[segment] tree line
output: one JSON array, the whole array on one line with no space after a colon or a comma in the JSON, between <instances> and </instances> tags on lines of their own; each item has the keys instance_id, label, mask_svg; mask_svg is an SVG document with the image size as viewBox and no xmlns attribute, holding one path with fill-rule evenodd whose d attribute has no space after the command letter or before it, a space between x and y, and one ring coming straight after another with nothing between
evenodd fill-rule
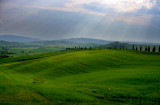
<instances>
[{"instance_id":1,"label":"tree line","mask_svg":"<svg viewBox=\"0 0 160 105\"><path fill-rule=\"evenodd\" d=\"M154 46L151 48L150 46L146 46L144 50L146 52L156 52L156 50L157 50L155 46ZM143 47L141 46L138 48L137 46L133 45L132 49L136 51L143 51ZM160 47L159 45L158 52L160 52Z\"/></svg>"},{"instance_id":2,"label":"tree line","mask_svg":"<svg viewBox=\"0 0 160 105\"><path fill-rule=\"evenodd\" d=\"M160 45L157 50L155 46L154 46L151 48L150 46L146 46L144 50L143 51L143 47L141 46L138 47L138 46L133 45L132 50L136 51L140 51L151 52L156 52L158 50L159 53L160 51ZM124 47L118 47L114 46L116 47L107 47L107 49L117 49L124 50L128 50L128 48L123 46Z\"/></svg>"},{"instance_id":3,"label":"tree line","mask_svg":"<svg viewBox=\"0 0 160 105\"><path fill-rule=\"evenodd\" d=\"M150 46L146 46L144 49L142 46L137 46L133 45L133 47L131 49L135 51L139 51L152 52L156 52L158 50L159 53L160 51L160 45L158 49L157 50L155 46L154 46L151 48ZM91 47L87 48L87 47L76 46L74 47L67 47L66 50L92 50L92 48ZM116 49L114 50L118 49L123 50L128 50L128 48L123 46L122 47L118 47L114 46L115 47L105 47L108 49Z\"/></svg>"},{"instance_id":4,"label":"tree line","mask_svg":"<svg viewBox=\"0 0 160 105\"><path fill-rule=\"evenodd\" d=\"M92 47L87 48L87 47L76 46L74 47L67 47L66 50L92 50Z\"/></svg>"}]
</instances>

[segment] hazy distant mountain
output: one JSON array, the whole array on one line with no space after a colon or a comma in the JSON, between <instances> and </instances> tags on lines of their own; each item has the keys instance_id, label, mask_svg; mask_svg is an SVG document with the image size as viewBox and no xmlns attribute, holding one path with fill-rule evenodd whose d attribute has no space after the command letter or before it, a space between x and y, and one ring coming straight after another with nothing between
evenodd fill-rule
<instances>
[{"instance_id":1,"label":"hazy distant mountain","mask_svg":"<svg viewBox=\"0 0 160 105\"><path fill-rule=\"evenodd\" d=\"M15 46L13 47L18 46L24 46L24 44L22 43L16 42L12 42L4 41L0 40L0 47L4 46L5 47L11 47Z\"/></svg>"},{"instance_id":2,"label":"hazy distant mountain","mask_svg":"<svg viewBox=\"0 0 160 105\"><path fill-rule=\"evenodd\" d=\"M44 43L42 44L46 45L74 45L78 43L76 43L62 40L54 40L52 41L48 41L38 42L38 43ZM36 41L32 43L37 43Z\"/></svg>"},{"instance_id":3,"label":"hazy distant mountain","mask_svg":"<svg viewBox=\"0 0 160 105\"><path fill-rule=\"evenodd\" d=\"M12 42L25 42L23 43L29 42L38 41L42 41L39 39L33 38L20 36L12 35L0 35L0 40L2 40Z\"/></svg>"},{"instance_id":4,"label":"hazy distant mountain","mask_svg":"<svg viewBox=\"0 0 160 105\"><path fill-rule=\"evenodd\" d=\"M108 41L97 39L83 38L72 38L70 39L62 39L58 40L44 41L40 41L42 42L36 41L32 43L37 43L47 45L80 45L78 44L83 45L87 45L85 44L91 45L95 45L93 46L97 45L108 44L114 41Z\"/></svg>"},{"instance_id":5,"label":"hazy distant mountain","mask_svg":"<svg viewBox=\"0 0 160 105\"><path fill-rule=\"evenodd\" d=\"M69 39L65 39L55 40L50 41L36 42L32 42L34 43L38 43L41 44L39 43L46 45L58 45L73 46L96 46L106 44L113 42L114 41L108 41L97 39L83 38L73 38Z\"/></svg>"},{"instance_id":6,"label":"hazy distant mountain","mask_svg":"<svg viewBox=\"0 0 160 105\"><path fill-rule=\"evenodd\" d=\"M14 48L27 47L41 47L43 45L35 44L27 43L13 42L6 41L0 40L0 49L1 47Z\"/></svg>"},{"instance_id":7,"label":"hazy distant mountain","mask_svg":"<svg viewBox=\"0 0 160 105\"><path fill-rule=\"evenodd\" d=\"M109 41L97 39L85 38L73 38L69 39L63 39L63 41L66 41L76 43L86 43L84 44L89 43L103 44L107 44L112 42L114 41Z\"/></svg>"}]
</instances>

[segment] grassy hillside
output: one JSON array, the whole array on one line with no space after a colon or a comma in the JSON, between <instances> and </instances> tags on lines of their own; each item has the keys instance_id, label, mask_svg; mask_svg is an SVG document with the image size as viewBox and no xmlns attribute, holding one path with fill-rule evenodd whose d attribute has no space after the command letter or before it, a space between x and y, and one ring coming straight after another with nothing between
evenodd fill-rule
<instances>
[{"instance_id":1,"label":"grassy hillside","mask_svg":"<svg viewBox=\"0 0 160 105\"><path fill-rule=\"evenodd\" d=\"M134 52L130 51L102 50L87 50L85 51L62 51L51 53L23 56L15 58L3 59L0 60L0 104L75 104L84 104L88 105L101 104L99 105L108 104L142 104L146 105L152 104L156 105L160 104L159 99L160 101L160 54Z\"/></svg>"}]
</instances>

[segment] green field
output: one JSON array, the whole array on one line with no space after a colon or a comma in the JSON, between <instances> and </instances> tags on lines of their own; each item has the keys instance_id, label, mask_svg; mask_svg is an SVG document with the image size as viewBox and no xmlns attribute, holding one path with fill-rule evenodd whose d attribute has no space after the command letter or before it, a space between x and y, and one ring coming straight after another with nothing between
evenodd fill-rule
<instances>
[{"instance_id":1,"label":"green field","mask_svg":"<svg viewBox=\"0 0 160 105\"><path fill-rule=\"evenodd\" d=\"M69 104L74 105L78 104L95 105L104 105L108 104L109 105L113 104L126 105L135 104L142 105L159 105L160 103L160 54L156 53L150 53L129 51L125 50L121 51L117 50L86 50L84 51L61 51L50 53L32 55L16 57L4 59L0 59L0 104L38 104Z\"/></svg>"},{"instance_id":2,"label":"green field","mask_svg":"<svg viewBox=\"0 0 160 105\"><path fill-rule=\"evenodd\" d=\"M25 55L38 54L48 52L52 52L61 50L65 49L65 48L53 46L45 46L41 47L29 47L15 48L11 48L10 47L9 52L16 53L10 56L20 56Z\"/></svg>"}]
</instances>

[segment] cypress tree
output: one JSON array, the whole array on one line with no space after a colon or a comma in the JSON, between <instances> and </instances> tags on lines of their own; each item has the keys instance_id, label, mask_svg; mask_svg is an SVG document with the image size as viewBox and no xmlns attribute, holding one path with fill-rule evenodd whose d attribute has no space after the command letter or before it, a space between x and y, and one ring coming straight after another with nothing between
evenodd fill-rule
<instances>
[{"instance_id":1,"label":"cypress tree","mask_svg":"<svg viewBox=\"0 0 160 105\"><path fill-rule=\"evenodd\" d=\"M159 47L159 53L160 51L160 45Z\"/></svg>"},{"instance_id":2,"label":"cypress tree","mask_svg":"<svg viewBox=\"0 0 160 105\"><path fill-rule=\"evenodd\" d=\"M134 50L134 44L132 49Z\"/></svg>"},{"instance_id":3,"label":"cypress tree","mask_svg":"<svg viewBox=\"0 0 160 105\"><path fill-rule=\"evenodd\" d=\"M136 51L138 51L138 48L136 46Z\"/></svg>"},{"instance_id":4,"label":"cypress tree","mask_svg":"<svg viewBox=\"0 0 160 105\"><path fill-rule=\"evenodd\" d=\"M142 51L142 46L140 46L140 51Z\"/></svg>"},{"instance_id":5,"label":"cypress tree","mask_svg":"<svg viewBox=\"0 0 160 105\"><path fill-rule=\"evenodd\" d=\"M146 46L145 51L146 53L148 50Z\"/></svg>"},{"instance_id":6,"label":"cypress tree","mask_svg":"<svg viewBox=\"0 0 160 105\"><path fill-rule=\"evenodd\" d=\"M148 52L150 52L150 46L148 46Z\"/></svg>"},{"instance_id":7,"label":"cypress tree","mask_svg":"<svg viewBox=\"0 0 160 105\"><path fill-rule=\"evenodd\" d=\"M92 49L90 46L90 51Z\"/></svg>"},{"instance_id":8,"label":"cypress tree","mask_svg":"<svg viewBox=\"0 0 160 105\"><path fill-rule=\"evenodd\" d=\"M152 52L155 52L156 50L155 45L152 50Z\"/></svg>"}]
</instances>

